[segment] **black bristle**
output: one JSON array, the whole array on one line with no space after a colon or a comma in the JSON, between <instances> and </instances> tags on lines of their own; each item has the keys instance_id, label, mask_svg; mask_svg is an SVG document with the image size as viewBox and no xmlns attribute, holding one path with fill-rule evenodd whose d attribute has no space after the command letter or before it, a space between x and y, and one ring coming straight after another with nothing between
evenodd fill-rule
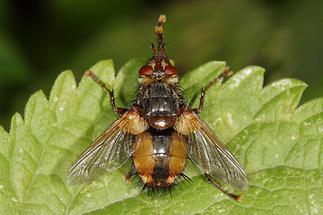
<instances>
[{"instance_id":1,"label":"black bristle","mask_svg":"<svg viewBox=\"0 0 323 215\"><path fill-rule=\"evenodd\" d=\"M184 178L184 182L185 181L193 182L190 177L189 177L183 173L182 174L181 172L180 177L182 177Z\"/></svg>"},{"instance_id":2,"label":"black bristle","mask_svg":"<svg viewBox=\"0 0 323 215\"><path fill-rule=\"evenodd\" d=\"M189 177L182 173L183 174L175 175L169 175L174 178L174 183L172 184L167 184L167 186L159 186L152 184L151 185L143 183L142 179L141 178L138 174L132 174L130 175L131 179L130 180L134 185L140 189L140 194L146 193L148 196L161 195L165 195L169 194L170 195L173 197L173 192L178 186L176 185L184 184L187 182L192 182L192 181Z\"/></svg>"}]
</instances>

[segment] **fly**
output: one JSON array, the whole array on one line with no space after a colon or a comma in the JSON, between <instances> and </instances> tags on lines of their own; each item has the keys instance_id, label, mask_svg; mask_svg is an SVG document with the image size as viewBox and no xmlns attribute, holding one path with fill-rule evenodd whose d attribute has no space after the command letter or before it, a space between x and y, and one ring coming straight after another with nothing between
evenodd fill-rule
<instances>
[{"instance_id":1,"label":"fly","mask_svg":"<svg viewBox=\"0 0 323 215\"><path fill-rule=\"evenodd\" d=\"M176 68L165 54L165 45L163 37L163 25L166 20L166 16L160 15L155 31L157 38L157 48L152 44L153 57L139 70L138 85L138 92L132 104L127 108L120 108L116 106L112 89L101 81L92 71L88 70L85 75L91 78L103 88L109 95L112 108L119 116L80 156L70 168L69 177L74 178L88 179L96 169L103 169L109 172L114 171L128 160L132 161L132 166L126 178L138 178L144 189L150 191L169 190L180 181L189 178L183 173L187 159L191 160L204 174L208 181L225 194L236 200L240 200L240 196L229 192L222 187L220 183L225 183L239 189L246 189L248 185L246 174L238 161L209 127L198 115L202 110L207 91L217 82L232 75L231 70L225 70L219 76L212 80L201 90L199 106L194 108L187 104L180 87Z\"/></svg>"}]
</instances>

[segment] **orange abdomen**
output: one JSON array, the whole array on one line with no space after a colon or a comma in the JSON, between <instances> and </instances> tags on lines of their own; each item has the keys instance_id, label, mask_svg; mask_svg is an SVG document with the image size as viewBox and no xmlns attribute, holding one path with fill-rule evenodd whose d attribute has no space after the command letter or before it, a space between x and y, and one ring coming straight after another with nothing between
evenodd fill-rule
<instances>
[{"instance_id":1,"label":"orange abdomen","mask_svg":"<svg viewBox=\"0 0 323 215\"><path fill-rule=\"evenodd\" d=\"M185 166L187 151L186 136L180 134L171 129L161 132L152 131L148 132L145 132L137 136L135 147L136 147L133 157L134 166L137 174L139 175L142 181L147 187L157 188L166 188L173 185L176 177L182 174Z\"/></svg>"}]
</instances>

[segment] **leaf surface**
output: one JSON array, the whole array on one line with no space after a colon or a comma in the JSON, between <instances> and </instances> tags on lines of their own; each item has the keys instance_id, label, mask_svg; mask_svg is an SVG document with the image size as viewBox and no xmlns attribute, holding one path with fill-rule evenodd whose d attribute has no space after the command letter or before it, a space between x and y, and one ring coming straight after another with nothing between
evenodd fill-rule
<instances>
[{"instance_id":1,"label":"leaf surface","mask_svg":"<svg viewBox=\"0 0 323 215\"><path fill-rule=\"evenodd\" d=\"M210 185L191 163L185 171L192 177L193 183L180 184L174 192L174 196L167 195L155 196L139 195L139 191L134 185L126 183L122 178L128 170L129 164L112 173L105 174L91 182L71 184L66 178L69 167L77 157L117 116L111 109L108 96L98 85L87 77L83 77L78 87L71 71L65 71L57 78L48 99L41 90L32 95L27 103L23 118L19 113L13 116L9 133L0 127L0 214L120 214L124 213L141 214L254 214L319 214L323 212L323 188L322 181L323 157L323 97L313 100L298 107L301 96L306 86L302 81L286 79L271 84L263 88L264 69L254 66L242 69L224 83L218 83L208 92L201 116L212 128L244 166L249 180L249 190L243 193L243 202L232 201ZM124 107L129 105L136 91L136 77L143 60L131 60L116 74L111 60L98 62L92 69L104 82L116 90L117 105ZM193 99L193 105L197 106L200 89L225 68L225 63L212 61L188 73L180 80L187 100Z\"/></svg>"}]
</instances>

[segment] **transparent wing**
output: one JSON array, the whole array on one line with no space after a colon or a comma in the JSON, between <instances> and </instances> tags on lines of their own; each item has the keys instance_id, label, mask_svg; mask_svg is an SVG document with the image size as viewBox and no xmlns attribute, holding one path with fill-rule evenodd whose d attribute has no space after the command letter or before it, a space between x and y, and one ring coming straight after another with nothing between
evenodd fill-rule
<instances>
[{"instance_id":1,"label":"transparent wing","mask_svg":"<svg viewBox=\"0 0 323 215\"><path fill-rule=\"evenodd\" d=\"M71 167L69 171L68 177L74 179L83 179L85 180L91 178L92 174L96 169L100 168L104 169L109 172L110 172L118 168L129 159L135 150L134 142L135 136L131 128L136 121L136 120L130 122L129 117L137 117L136 113L127 113L117 120L106 129L78 158Z\"/></svg>"},{"instance_id":2,"label":"transparent wing","mask_svg":"<svg viewBox=\"0 0 323 215\"><path fill-rule=\"evenodd\" d=\"M190 128L188 133L189 139L189 150L188 155L191 160L203 171L216 179L220 181L231 185L239 189L246 189L248 185L246 175L241 165L238 161L228 150L219 138L216 136L208 125L200 119L198 115L193 112L185 113L185 120L181 123L190 123L185 126Z\"/></svg>"}]
</instances>

